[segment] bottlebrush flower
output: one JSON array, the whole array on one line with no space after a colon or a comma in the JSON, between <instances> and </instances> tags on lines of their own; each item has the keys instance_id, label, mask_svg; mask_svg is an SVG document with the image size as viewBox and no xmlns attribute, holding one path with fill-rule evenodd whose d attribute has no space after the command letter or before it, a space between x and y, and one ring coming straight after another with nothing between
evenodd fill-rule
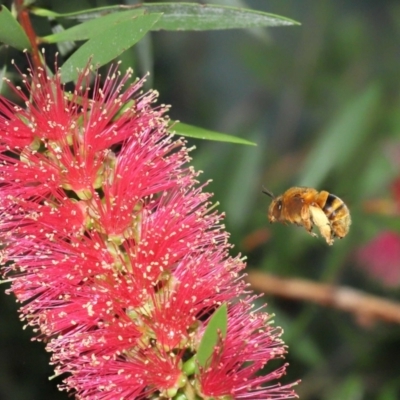
<instances>
[{"instance_id":1,"label":"bottlebrush flower","mask_svg":"<svg viewBox=\"0 0 400 400\"><path fill-rule=\"evenodd\" d=\"M253 297L245 292L245 284L238 274L245 266L241 258L229 256L228 236L221 222L223 216L211 208L210 197L196 181L198 173L188 166L188 150L183 139L174 139L168 131L167 106L153 106L157 96L155 92L141 93L142 79L125 88L130 72L123 76L114 67L102 83L100 75L95 77L93 91L89 90L90 70L82 71L74 92L65 92L58 70L52 78L42 71L24 79L24 89L10 85L25 104L24 109L0 97L0 235L4 275L12 282L11 290L22 304L20 317L37 330L39 340L45 340L57 373L67 375L61 388L75 393L79 399L239 399L287 399L296 397L291 385L262 386L284 375L286 365L262 377L255 374L272 359L283 357L286 351L279 329L271 327L267 312L251 310ZM203 334L211 315L222 304L227 304L229 317L226 337L220 337L207 368L189 369L188 363L196 364L196 354Z\"/></svg>"}]
</instances>

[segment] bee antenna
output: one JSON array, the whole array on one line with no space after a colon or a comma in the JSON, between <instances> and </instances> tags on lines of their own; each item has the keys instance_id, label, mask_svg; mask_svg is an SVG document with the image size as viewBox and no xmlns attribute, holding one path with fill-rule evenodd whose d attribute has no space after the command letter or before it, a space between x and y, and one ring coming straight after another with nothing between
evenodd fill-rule
<instances>
[{"instance_id":1,"label":"bee antenna","mask_svg":"<svg viewBox=\"0 0 400 400\"><path fill-rule=\"evenodd\" d=\"M274 194L263 186L262 185L262 190L263 188L262 193L263 193L267 195L273 199L275 198Z\"/></svg>"}]
</instances>

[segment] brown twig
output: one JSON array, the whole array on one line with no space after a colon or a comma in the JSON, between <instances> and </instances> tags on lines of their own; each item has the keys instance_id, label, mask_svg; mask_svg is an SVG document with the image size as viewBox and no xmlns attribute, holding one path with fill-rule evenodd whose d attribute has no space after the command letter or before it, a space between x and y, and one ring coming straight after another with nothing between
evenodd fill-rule
<instances>
[{"instance_id":1,"label":"brown twig","mask_svg":"<svg viewBox=\"0 0 400 400\"><path fill-rule=\"evenodd\" d=\"M31 51L33 66L37 69L43 66L42 64L37 43L37 36L32 26L30 19L28 10L24 7L24 0L15 0L15 4L18 16L18 20L20 21L22 27L27 35L31 45Z\"/></svg>"},{"instance_id":2,"label":"brown twig","mask_svg":"<svg viewBox=\"0 0 400 400\"><path fill-rule=\"evenodd\" d=\"M297 278L282 278L259 272L254 271L248 273L247 280L256 291L292 299L304 300L309 301L325 306L329 306L352 313L356 316L358 322L364 325L369 325L378 320L382 320L396 323L400 323L400 303L384 299L377 296L367 294L359 290L344 286L337 286L319 283Z\"/></svg>"}]
</instances>

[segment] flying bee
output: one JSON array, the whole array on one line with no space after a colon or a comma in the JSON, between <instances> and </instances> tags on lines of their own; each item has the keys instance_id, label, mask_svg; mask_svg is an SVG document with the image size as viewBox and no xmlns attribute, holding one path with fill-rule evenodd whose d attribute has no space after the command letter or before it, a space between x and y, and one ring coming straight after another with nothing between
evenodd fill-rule
<instances>
[{"instance_id":1,"label":"flying bee","mask_svg":"<svg viewBox=\"0 0 400 400\"><path fill-rule=\"evenodd\" d=\"M275 197L271 192L263 188L263 192L273 199L268 211L268 218L270 223L276 222L291 223L304 227L311 236L318 236L312 231L314 224L319 230L321 235L329 245L333 244L335 238L341 239L347 235L351 222L350 213L348 208L344 202L338 197L326 191L318 191L312 188L304 187L292 187L279 196Z\"/></svg>"}]
</instances>

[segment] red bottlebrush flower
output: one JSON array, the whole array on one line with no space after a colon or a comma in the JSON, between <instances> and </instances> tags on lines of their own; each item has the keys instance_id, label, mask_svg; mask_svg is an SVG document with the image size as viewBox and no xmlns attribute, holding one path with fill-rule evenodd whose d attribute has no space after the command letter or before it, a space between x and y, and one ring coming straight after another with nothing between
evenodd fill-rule
<instances>
[{"instance_id":1,"label":"red bottlebrush flower","mask_svg":"<svg viewBox=\"0 0 400 400\"><path fill-rule=\"evenodd\" d=\"M386 231L379 235L370 242L360 248L357 254L357 258L360 265L373 277L388 287L397 287L400 283L400 235L394 232Z\"/></svg>"},{"instance_id":2,"label":"red bottlebrush flower","mask_svg":"<svg viewBox=\"0 0 400 400\"><path fill-rule=\"evenodd\" d=\"M167 106L154 107L155 92L140 94L141 80L124 89L131 72L120 78L117 69L112 69L102 84L100 76L95 77L94 90L89 92L90 74L87 70L82 73L73 93L67 93L61 83L59 71L51 78L42 72L24 79L25 90L14 88L26 105L23 109L0 97L0 239L2 246L3 273L12 283L11 290L24 305L20 308L22 318L39 332L39 340L45 339L57 374L67 374L61 389L74 391L78 399L168 399L180 394L186 398L243 399L287 399L296 397L291 386L262 386L283 375L286 365L262 377L255 374L271 360L282 357L287 350L280 339L281 332L267 323L269 316L263 311L250 312L253 297L246 297L244 281L238 275L245 265L239 257L229 257L228 235L221 223L222 216L212 209L208 195L196 182L197 173L187 165L188 151L182 138L175 140L168 132ZM212 313L224 302L229 308L228 333L215 348L210 367L197 372L184 367L188 360L195 359L201 337Z\"/></svg>"},{"instance_id":3,"label":"red bottlebrush flower","mask_svg":"<svg viewBox=\"0 0 400 400\"><path fill-rule=\"evenodd\" d=\"M260 385L281 378L285 371L285 365L265 375L256 377L255 373L260 370L272 359L282 357L285 353L285 347L280 339L281 329L268 325L268 315L261 312L250 312L250 298L233 306L229 314L227 334L224 339L220 338L220 342L212 356L209 368L200 372L199 380L202 394L205 398L226 399L262 399L279 400L293 398L293 385L280 386L280 384L264 387Z\"/></svg>"}]
</instances>

